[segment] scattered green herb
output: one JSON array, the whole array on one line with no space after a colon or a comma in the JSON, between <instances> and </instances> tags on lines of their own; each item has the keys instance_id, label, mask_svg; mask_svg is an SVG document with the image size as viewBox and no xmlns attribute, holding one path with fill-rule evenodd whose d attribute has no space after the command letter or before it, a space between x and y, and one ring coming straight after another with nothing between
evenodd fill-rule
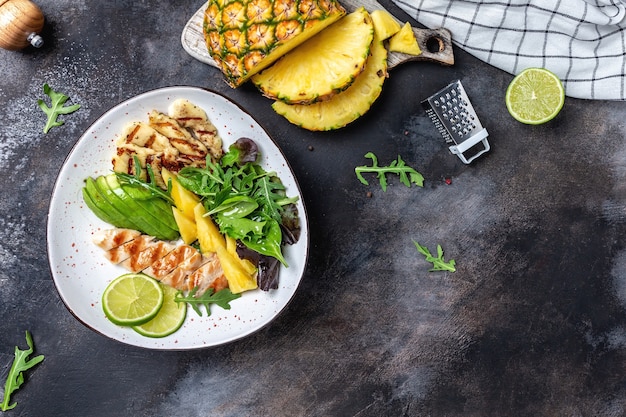
<instances>
[{"instance_id":1,"label":"scattered green herb","mask_svg":"<svg viewBox=\"0 0 626 417\"><path fill-rule=\"evenodd\" d=\"M423 187L424 178L421 174L412 168L406 165L399 155L389 166L383 167L379 167L377 157L372 152L368 152L364 157L372 159L372 166L359 166L355 168L355 172L358 179L365 185L369 185L368 181L363 177L362 173L368 172L372 172L376 173L383 191L386 191L387 185L386 173L398 174L401 182L409 188L412 184Z\"/></svg>"},{"instance_id":2,"label":"scattered green herb","mask_svg":"<svg viewBox=\"0 0 626 417\"><path fill-rule=\"evenodd\" d=\"M54 91L47 83L43 85L43 90L46 95L50 97L52 106L48 107L43 100L39 99L38 101L38 105L44 113L48 116L46 124L43 130L46 135L52 127L64 125L64 122L57 119L59 115L69 114L79 109L81 105L77 104L69 106L64 106L69 97L61 93Z\"/></svg>"},{"instance_id":3,"label":"scattered green herb","mask_svg":"<svg viewBox=\"0 0 626 417\"><path fill-rule=\"evenodd\" d=\"M199 316L202 316L202 312L199 306L204 306L207 312L207 316L211 316L210 304L216 304L224 309L229 310L231 307L229 303L231 301L241 297L241 294L233 294L228 287L217 292L210 288L200 296L195 296L198 290L198 287L194 287L186 296L183 291L178 291L175 295L174 301L178 303L184 302L188 303Z\"/></svg>"},{"instance_id":4,"label":"scattered green herb","mask_svg":"<svg viewBox=\"0 0 626 417\"><path fill-rule=\"evenodd\" d=\"M454 258L447 262L444 259L444 253L441 245L437 245L437 257L434 257L430 252L427 247L421 245L417 242L413 241L418 251L419 252L424 255L427 262L433 263L433 267L428 271L445 271L454 272L456 271Z\"/></svg>"},{"instance_id":5,"label":"scattered green herb","mask_svg":"<svg viewBox=\"0 0 626 417\"><path fill-rule=\"evenodd\" d=\"M17 401L10 405L10 395L14 392L21 386L24 381L24 377L23 372L33 367L44 360L43 354L30 359L28 357L34 350L32 338L29 332L26 330L26 339L29 349L25 350L20 350L16 345L15 350L15 356L5 384L3 401L0 405L0 410L7 411L14 408L17 404Z\"/></svg>"}]
</instances>

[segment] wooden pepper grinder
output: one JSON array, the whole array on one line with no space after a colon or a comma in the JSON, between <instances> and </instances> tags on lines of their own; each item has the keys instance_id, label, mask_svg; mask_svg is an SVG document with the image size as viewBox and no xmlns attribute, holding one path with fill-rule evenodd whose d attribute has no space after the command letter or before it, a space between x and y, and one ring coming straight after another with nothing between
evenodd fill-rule
<instances>
[{"instance_id":1,"label":"wooden pepper grinder","mask_svg":"<svg viewBox=\"0 0 626 417\"><path fill-rule=\"evenodd\" d=\"M43 39L39 34L43 28L44 22L44 17L42 12L38 6L29 0L0 0L0 47L9 50L19 50L31 45L38 48L43 45Z\"/></svg>"}]
</instances>

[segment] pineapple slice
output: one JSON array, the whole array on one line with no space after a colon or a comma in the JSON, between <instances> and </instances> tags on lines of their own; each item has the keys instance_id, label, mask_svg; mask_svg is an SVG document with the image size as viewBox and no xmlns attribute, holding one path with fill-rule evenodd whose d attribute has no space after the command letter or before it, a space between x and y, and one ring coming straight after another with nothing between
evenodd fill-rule
<instances>
[{"instance_id":1,"label":"pineapple slice","mask_svg":"<svg viewBox=\"0 0 626 417\"><path fill-rule=\"evenodd\" d=\"M411 55L420 55L421 51L416 38L412 28L408 22L406 22L399 32L398 32L389 39L389 52L399 52Z\"/></svg>"},{"instance_id":2,"label":"pineapple slice","mask_svg":"<svg viewBox=\"0 0 626 417\"><path fill-rule=\"evenodd\" d=\"M258 288L258 286L255 273L251 274L244 269L241 264L238 257L232 254L224 247L218 247L216 252L225 276L227 280L230 291L235 294Z\"/></svg>"},{"instance_id":3,"label":"pineapple slice","mask_svg":"<svg viewBox=\"0 0 626 417\"><path fill-rule=\"evenodd\" d=\"M226 249L233 257L237 259L239 263L241 268L246 272L251 275L255 274L257 270L256 266L250 261L248 259L244 259L240 258L237 252L237 244L235 239L225 235L226 245Z\"/></svg>"},{"instance_id":4,"label":"pineapple slice","mask_svg":"<svg viewBox=\"0 0 626 417\"><path fill-rule=\"evenodd\" d=\"M217 253L219 247L225 248L226 246L225 238L220 232L218 227L209 216L205 216L206 211L202 203L198 203L194 210L196 226L197 226L197 235L201 253Z\"/></svg>"},{"instance_id":5,"label":"pineapple slice","mask_svg":"<svg viewBox=\"0 0 626 417\"><path fill-rule=\"evenodd\" d=\"M195 220L195 218L191 218L185 215L182 211L175 207L172 207L172 211L182 239L185 244L190 244L197 240L197 226Z\"/></svg>"},{"instance_id":6,"label":"pineapple slice","mask_svg":"<svg viewBox=\"0 0 626 417\"><path fill-rule=\"evenodd\" d=\"M373 11L370 15L373 21L374 29L378 36L380 40L385 40L389 38L401 30L401 25L390 13L383 9L379 9Z\"/></svg>"},{"instance_id":7,"label":"pineapple slice","mask_svg":"<svg viewBox=\"0 0 626 417\"><path fill-rule=\"evenodd\" d=\"M267 97L291 104L307 104L326 100L349 87L363 70L365 66L373 36L373 24L368 12L361 7L287 54L269 68L252 77L252 81Z\"/></svg>"},{"instance_id":8,"label":"pineapple slice","mask_svg":"<svg viewBox=\"0 0 626 417\"><path fill-rule=\"evenodd\" d=\"M222 0L209 0L204 16L203 31L209 53L221 69L228 83L234 88L242 84L253 75L270 65L283 55L344 16L347 11L335 0L242 0L226 1Z\"/></svg>"},{"instance_id":9,"label":"pineapple slice","mask_svg":"<svg viewBox=\"0 0 626 417\"><path fill-rule=\"evenodd\" d=\"M381 93L383 84L387 76L387 51L376 33L371 48L371 53L364 71L357 78L353 85L343 92L326 101L308 105L290 105L280 101L274 102L272 106L275 111L287 118L290 122L312 131L321 131L338 129L350 123L368 111L371 106Z\"/></svg>"},{"instance_id":10,"label":"pineapple slice","mask_svg":"<svg viewBox=\"0 0 626 417\"><path fill-rule=\"evenodd\" d=\"M175 206L186 216L192 219L195 217L194 210L196 206L200 201L199 197L192 192L184 188L177 179L175 174L170 173L167 169L162 168L161 173L166 185L171 178L171 196L174 201Z\"/></svg>"}]
</instances>

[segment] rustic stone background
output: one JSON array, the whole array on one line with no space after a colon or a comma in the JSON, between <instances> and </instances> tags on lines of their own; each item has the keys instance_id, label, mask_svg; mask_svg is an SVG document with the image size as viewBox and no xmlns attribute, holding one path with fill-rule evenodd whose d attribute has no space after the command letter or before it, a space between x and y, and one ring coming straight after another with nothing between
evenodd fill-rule
<instances>
[{"instance_id":1,"label":"rustic stone background","mask_svg":"<svg viewBox=\"0 0 626 417\"><path fill-rule=\"evenodd\" d=\"M12 399L18 403L11 416L360 416L618 416L626 414L626 250L623 239L626 226L626 110L623 103L567 99L561 114L549 124L533 127L516 123L505 110L504 92L512 77L456 49L456 66L446 68L430 63L409 63L392 70L382 95L368 114L349 127L330 133L311 133L295 127L272 111L269 102L249 84L232 91L216 70L189 57L179 44L182 28L202 1L39 1L47 20L42 50L0 51L0 175L3 179L0 200L0 376L3 381L11 365L15 345L25 348L24 330L34 335L37 352L47 356ZM272 324L250 337L221 347L185 352L155 352L124 345L92 332L70 314L58 296L47 264L46 247L47 208L56 176L66 156L85 129L109 108L141 92L169 85L202 86L224 94L247 109L277 141L292 164L302 189L311 225L310 263L294 301ZM461 79L489 135L492 151L468 167L448 152L443 141L422 110L419 102L454 79ZM372 175L369 187L356 180L354 167L370 163L363 155L371 151L386 165L399 155L426 177L425 188L405 187L391 176L389 189L383 193ZM83 106L78 112L64 117L65 125L42 134L45 116L35 105L45 82ZM457 273L433 273L415 249L413 239L434 249L439 243L457 263ZM403 14L387 2L383 3L403 19Z\"/></svg>"}]
</instances>

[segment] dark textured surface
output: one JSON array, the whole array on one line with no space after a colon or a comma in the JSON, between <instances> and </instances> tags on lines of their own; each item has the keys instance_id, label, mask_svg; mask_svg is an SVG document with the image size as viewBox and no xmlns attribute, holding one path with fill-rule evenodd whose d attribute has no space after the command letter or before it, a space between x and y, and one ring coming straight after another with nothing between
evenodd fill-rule
<instances>
[{"instance_id":1,"label":"dark textured surface","mask_svg":"<svg viewBox=\"0 0 626 417\"><path fill-rule=\"evenodd\" d=\"M533 128L513 121L505 110L504 91L512 77L456 50L456 65L447 69L430 63L408 63L393 70L371 112L351 126L333 133L314 133L300 130L272 112L270 102L250 86L230 90L216 70L189 58L180 45L180 30L202 2L58 0L39 3L47 19L42 50L0 51L0 175L3 179L0 208L0 375L6 378L15 345L25 348L24 330L30 330L45 361L27 375L26 384L12 397L19 405L6 416L378 416L618 416L626 414L626 245L626 136L624 103L567 99L562 113L551 123ZM45 235L48 205L56 175L64 159L83 131L110 107L141 92L168 85L197 85L221 92L247 109L275 137L295 169L308 209L311 228L310 264L293 302L272 324L250 337L225 346L189 352L154 352L124 345L94 333L74 319L61 302L48 269ZM490 134L491 152L468 167L450 154L418 102L459 77ZM390 176L390 188L383 194L372 175L370 186L360 184L353 167L370 163L363 155L371 150L384 165L399 156L426 176L425 188L407 188ZM83 107L46 135L40 133L46 117L35 105L45 81ZM433 249L439 243L457 263L457 273L432 273L413 245L413 239Z\"/></svg>"}]
</instances>

